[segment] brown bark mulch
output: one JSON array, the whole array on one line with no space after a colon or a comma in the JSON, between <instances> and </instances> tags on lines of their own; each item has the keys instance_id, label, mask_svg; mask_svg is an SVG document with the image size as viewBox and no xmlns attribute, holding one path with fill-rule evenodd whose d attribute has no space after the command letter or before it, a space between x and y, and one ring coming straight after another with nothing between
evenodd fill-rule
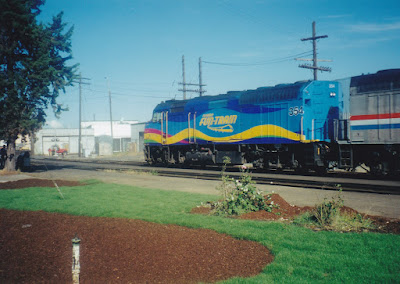
<instances>
[{"instance_id":1,"label":"brown bark mulch","mask_svg":"<svg viewBox=\"0 0 400 284\"><path fill-rule=\"evenodd\" d=\"M313 209L314 208L309 206L301 207L290 204L278 194L271 194L271 199L274 203L279 205L279 208L275 208L270 212L265 211L261 210L256 212L252 212L240 215L236 218L243 219L251 220L270 221L274 221L278 220L287 221L293 220L297 216ZM400 220L392 219L378 216L374 216L362 214L355 210L344 205L340 210L350 213L359 214L366 218L369 218L373 223L376 229L370 230L376 232L385 233L400 234ZM191 210L191 213L198 214L206 214L206 215L211 213L211 207L201 207L196 207Z\"/></svg>"},{"instance_id":2,"label":"brown bark mulch","mask_svg":"<svg viewBox=\"0 0 400 284\"><path fill-rule=\"evenodd\" d=\"M130 219L77 216L39 211L20 211L0 209L0 283L72 283L72 240L76 233L81 240L81 264L80 283L184 283L213 282L234 277L249 277L260 273L266 265L273 261L273 257L265 247L258 243L250 241L237 240L227 235L217 233L211 230L189 228L173 225L164 225ZM52 181L34 179L0 183L0 189L13 189L37 186L54 186ZM80 183L56 180L58 186L74 186Z\"/></svg>"},{"instance_id":3,"label":"brown bark mulch","mask_svg":"<svg viewBox=\"0 0 400 284\"><path fill-rule=\"evenodd\" d=\"M52 180L42 179L20 179L22 180L4 182L0 182L0 190L3 189L18 189L30 187L55 187L54 182L60 187L61 186L77 186L82 185L82 183L75 181L60 180L56 180L53 182Z\"/></svg>"},{"instance_id":4,"label":"brown bark mulch","mask_svg":"<svg viewBox=\"0 0 400 284\"><path fill-rule=\"evenodd\" d=\"M71 239L77 234L81 241L81 272L80 277L81 283L183 283L212 282L237 276L248 277L260 273L265 266L272 261L273 257L265 247L258 243L250 241L237 240L229 236L204 229L194 229L173 225L164 225L129 219L88 217L42 212L19 211L0 209L0 283L64 283L72 281L72 246Z\"/></svg>"}]
</instances>

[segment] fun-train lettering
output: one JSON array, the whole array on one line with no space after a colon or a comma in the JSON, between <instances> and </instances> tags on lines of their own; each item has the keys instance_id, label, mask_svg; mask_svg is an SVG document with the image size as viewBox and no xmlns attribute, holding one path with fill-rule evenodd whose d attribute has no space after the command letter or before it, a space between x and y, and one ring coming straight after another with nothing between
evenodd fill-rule
<instances>
[{"instance_id":1,"label":"fun-train lettering","mask_svg":"<svg viewBox=\"0 0 400 284\"><path fill-rule=\"evenodd\" d=\"M237 115L216 116L214 118L214 114L205 114L201 119L199 125L202 126L202 125L207 126L227 125L231 125L236 123L237 117Z\"/></svg>"}]
</instances>

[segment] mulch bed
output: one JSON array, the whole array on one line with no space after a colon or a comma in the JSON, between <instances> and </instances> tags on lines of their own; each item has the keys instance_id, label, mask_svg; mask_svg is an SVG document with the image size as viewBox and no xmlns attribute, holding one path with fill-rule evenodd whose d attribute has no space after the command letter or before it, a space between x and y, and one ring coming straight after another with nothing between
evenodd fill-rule
<instances>
[{"instance_id":1,"label":"mulch bed","mask_svg":"<svg viewBox=\"0 0 400 284\"><path fill-rule=\"evenodd\" d=\"M291 205L278 194L271 194L271 199L274 203L279 205L279 208L274 208L272 212L262 211L252 212L240 215L236 218L243 219L251 220L270 221L284 221L284 222L293 220L297 216L313 209L313 207L308 206L302 207ZM362 214L361 215L372 220L376 228L374 231L376 232L385 233L400 234L400 220L396 220L378 216L373 216ZM201 207L196 207L191 210L191 213L198 214L203 214L207 215L211 213L211 208L206 206L199 206ZM345 206L341 208L342 212L361 214L353 209Z\"/></svg>"},{"instance_id":2,"label":"mulch bed","mask_svg":"<svg viewBox=\"0 0 400 284\"><path fill-rule=\"evenodd\" d=\"M81 264L80 283L184 283L213 282L237 276L248 277L259 274L268 263L272 262L273 257L265 247L258 243L250 241L237 240L227 235L217 233L211 230L189 228L173 225L164 225L129 219L87 217L37 211L20 211L0 209L0 283L70 283L72 279L72 239L76 233L81 240ZM1 187L15 188L26 186L54 186L53 181L37 180L26 180L9 183L0 183ZM56 181L59 186L73 186L71 182Z\"/></svg>"},{"instance_id":3,"label":"mulch bed","mask_svg":"<svg viewBox=\"0 0 400 284\"><path fill-rule=\"evenodd\" d=\"M30 187L55 187L54 182L60 187L61 186L78 186L83 184L81 183L76 181L56 180L53 182L52 180L42 179L21 179L21 180L5 182L0 182L0 190L3 189L18 189Z\"/></svg>"},{"instance_id":4,"label":"mulch bed","mask_svg":"<svg viewBox=\"0 0 400 284\"><path fill-rule=\"evenodd\" d=\"M173 225L164 225L130 219L77 216L39 211L20 211L0 209L0 283L68 283L72 281L72 240L76 233L81 240L81 264L80 283L184 283L213 282L234 277L249 277L260 273L266 265L273 261L273 257L265 247L256 242L237 240L227 235L217 233L211 230L189 228ZM277 194L273 194L271 201L280 206L272 212L261 211L240 215L241 219L290 221L296 216L312 209L312 207L300 207L291 205ZM29 179L10 182L0 183L0 189L15 189L29 187L54 187L53 181L40 179ZM380 232L400 234L400 220L393 220L381 217L367 216L372 219ZM190 212L198 214L210 214L210 207L196 207ZM80 182L56 180L57 186L79 186ZM346 211L358 212L345 206Z\"/></svg>"}]
</instances>

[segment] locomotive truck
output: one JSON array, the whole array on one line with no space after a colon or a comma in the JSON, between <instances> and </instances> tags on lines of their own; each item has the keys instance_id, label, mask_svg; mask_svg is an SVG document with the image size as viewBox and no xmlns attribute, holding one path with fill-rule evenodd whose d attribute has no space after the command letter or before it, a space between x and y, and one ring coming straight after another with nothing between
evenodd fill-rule
<instances>
[{"instance_id":1,"label":"locomotive truck","mask_svg":"<svg viewBox=\"0 0 400 284\"><path fill-rule=\"evenodd\" d=\"M257 167L268 169L278 169L287 168L299 170L314 170L320 172L335 168L351 170L360 165L367 167L374 173L386 174L400 170L400 69L378 71L374 74L363 75L334 81L303 81L290 84L281 84L271 87L261 87L254 90L234 91L214 96L204 96L186 100L169 100L161 103L154 109L151 121L145 125L145 158L148 163L181 164L222 164L227 156L232 164L250 163Z\"/></svg>"}]
</instances>

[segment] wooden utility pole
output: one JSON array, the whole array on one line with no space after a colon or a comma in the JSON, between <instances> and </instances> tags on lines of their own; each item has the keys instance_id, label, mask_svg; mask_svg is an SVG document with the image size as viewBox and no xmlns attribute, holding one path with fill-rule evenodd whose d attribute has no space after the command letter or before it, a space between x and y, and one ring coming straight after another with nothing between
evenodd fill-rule
<instances>
[{"instance_id":1,"label":"wooden utility pole","mask_svg":"<svg viewBox=\"0 0 400 284\"><path fill-rule=\"evenodd\" d=\"M86 80L90 80L87 78L82 78L81 72L79 75L79 114L79 129L78 148L78 156L81 157L82 141L81 143L82 137L81 125L82 119L82 84L89 85L89 83L84 83L83 84L82 79Z\"/></svg>"},{"instance_id":2,"label":"wooden utility pole","mask_svg":"<svg viewBox=\"0 0 400 284\"><path fill-rule=\"evenodd\" d=\"M182 88L183 94L183 99L186 100L186 89L185 72L185 62L184 55L182 55L182 78L183 82L182 80L183 90Z\"/></svg>"},{"instance_id":3,"label":"wooden utility pole","mask_svg":"<svg viewBox=\"0 0 400 284\"><path fill-rule=\"evenodd\" d=\"M78 157L81 157L81 152L82 146L81 142L82 138L82 132L81 128L82 128L81 124L82 120L82 77L80 72L79 77L79 131L78 148Z\"/></svg>"},{"instance_id":4,"label":"wooden utility pole","mask_svg":"<svg viewBox=\"0 0 400 284\"><path fill-rule=\"evenodd\" d=\"M112 154L114 149L113 144L113 127L112 110L112 105L111 92L110 87L109 78L105 77L107 78L108 91L109 95L109 105L110 119L111 135L111 140Z\"/></svg>"},{"instance_id":5,"label":"wooden utility pole","mask_svg":"<svg viewBox=\"0 0 400 284\"><path fill-rule=\"evenodd\" d=\"M200 98L204 92L207 92L203 90L203 86L207 86L202 84L202 64L201 57L199 57L199 92Z\"/></svg>"},{"instance_id":6,"label":"wooden utility pole","mask_svg":"<svg viewBox=\"0 0 400 284\"><path fill-rule=\"evenodd\" d=\"M316 41L319 39L325 38L329 37L327 35L317 36L316 37L316 32L315 21L313 21L312 26L312 37L308 38L304 38L300 40L303 41L307 41L312 40L313 48L313 57L312 62L313 60L313 65L305 64L299 65L300 68L313 69L314 76L314 80L317 80L317 71L326 71L330 72L332 68L326 67L318 67L317 62L320 61L330 61L328 60L318 60L317 57L317 50ZM310 61L312 60L308 59L296 58L295 60Z\"/></svg>"}]
</instances>

